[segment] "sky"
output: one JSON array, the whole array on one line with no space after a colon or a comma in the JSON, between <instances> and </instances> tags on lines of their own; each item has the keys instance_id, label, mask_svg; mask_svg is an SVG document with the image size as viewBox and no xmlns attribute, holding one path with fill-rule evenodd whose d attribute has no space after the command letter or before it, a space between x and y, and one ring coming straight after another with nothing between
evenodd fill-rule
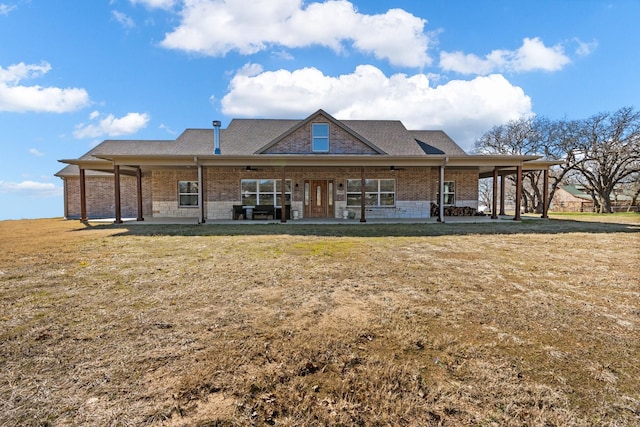
<instances>
[{"instance_id":1,"label":"sky","mask_svg":"<svg viewBox=\"0 0 640 427\"><path fill-rule=\"evenodd\" d=\"M339 119L398 119L409 129L442 129L469 153L476 138L492 127L521 117L582 118L628 106L638 108L640 97L640 0L393 0L335 0L331 1L263 0L0 0L0 219L63 217L63 182L53 175L65 166L57 160L77 158L106 139L173 140L188 128L211 128L211 120L221 120L225 128L232 118L304 118L321 108Z\"/></svg>"}]
</instances>

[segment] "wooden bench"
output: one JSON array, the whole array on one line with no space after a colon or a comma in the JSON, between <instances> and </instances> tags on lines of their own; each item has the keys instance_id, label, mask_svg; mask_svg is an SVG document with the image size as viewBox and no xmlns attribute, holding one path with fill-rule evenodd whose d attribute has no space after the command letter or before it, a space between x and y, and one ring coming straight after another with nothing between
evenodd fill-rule
<instances>
[{"instance_id":1,"label":"wooden bench","mask_svg":"<svg viewBox=\"0 0 640 427\"><path fill-rule=\"evenodd\" d=\"M265 217L260 219L281 219L281 208L279 207L277 208L271 205L258 205L251 207L240 205L233 205L233 219L237 220L241 218L243 219L247 219L247 210L252 207L252 219L259 219L256 216ZM290 219L291 211L291 206L286 204L285 211L286 219Z\"/></svg>"},{"instance_id":2,"label":"wooden bench","mask_svg":"<svg viewBox=\"0 0 640 427\"><path fill-rule=\"evenodd\" d=\"M256 205L253 209L253 219L257 219L256 216L262 216L266 217L262 219L274 219L275 212L275 208L274 206L264 205Z\"/></svg>"}]
</instances>

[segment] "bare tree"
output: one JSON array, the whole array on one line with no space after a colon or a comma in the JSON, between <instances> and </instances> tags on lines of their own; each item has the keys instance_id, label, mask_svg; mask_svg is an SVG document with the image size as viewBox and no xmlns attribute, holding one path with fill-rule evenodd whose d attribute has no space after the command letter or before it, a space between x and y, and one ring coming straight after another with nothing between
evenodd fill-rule
<instances>
[{"instance_id":1,"label":"bare tree","mask_svg":"<svg viewBox=\"0 0 640 427\"><path fill-rule=\"evenodd\" d=\"M483 135L476 141L474 152L482 154L531 154L531 150L532 146L531 142L535 137L535 131L532 119L522 118L502 125L495 126ZM525 212L530 211L530 205L533 205L536 195L527 184L530 181L535 181L535 177L528 177L529 173L523 182L522 203ZM514 185L516 179L512 176L507 176L508 180Z\"/></svg>"},{"instance_id":2,"label":"bare tree","mask_svg":"<svg viewBox=\"0 0 640 427\"><path fill-rule=\"evenodd\" d=\"M542 175L541 171L530 171L525 173L523 177L523 206L526 211L542 212L544 203L550 204L555 192L565 177L572 169L574 165L566 162L568 152L572 151L578 138L580 127L578 121L563 120L553 121L543 118L528 119L524 118L494 127L478 139L475 144L475 152L489 154L518 154L539 155L548 160L555 160L565 162L550 170L550 191L547 201L542 200L543 194L541 190ZM510 177L510 182L515 182L514 178Z\"/></svg>"},{"instance_id":3,"label":"bare tree","mask_svg":"<svg viewBox=\"0 0 640 427\"><path fill-rule=\"evenodd\" d=\"M581 184L591 195L600 212L611 212L611 195L617 185L637 183L640 175L640 113L629 106L612 113L601 113L584 120L558 120L554 121L542 118L516 120L503 125L496 126L487 132L476 141L475 153L498 154L520 154L541 155L547 160L563 161L560 165L551 168L549 197L544 203L550 204L557 189L561 184L571 179ZM523 178L523 205L527 211L533 210L540 212L543 206L540 184L541 172L526 172ZM636 193L634 201L638 198Z\"/></svg>"},{"instance_id":4,"label":"bare tree","mask_svg":"<svg viewBox=\"0 0 640 427\"><path fill-rule=\"evenodd\" d=\"M573 151L577 144L582 131L581 121L577 120L570 120L566 119L553 121L545 118L538 118L535 123L538 137L536 149L536 153L543 156L547 160L553 160L563 162L551 168L549 177L550 181L550 189L547 201L547 206L549 206L557 190L565 181L575 168L575 163L569 154Z\"/></svg>"},{"instance_id":5,"label":"bare tree","mask_svg":"<svg viewBox=\"0 0 640 427\"><path fill-rule=\"evenodd\" d=\"M525 154L531 154L531 140L535 133L533 119L525 118L510 121L506 124L495 126L480 137L475 143L474 152L478 154L503 154L507 155L512 154L520 155Z\"/></svg>"},{"instance_id":6,"label":"bare tree","mask_svg":"<svg viewBox=\"0 0 640 427\"><path fill-rule=\"evenodd\" d=\"M633 187L635 187L635 191L631 199L628 207L627 212L630 212L634 206L637 206L638 200L640 196L640 173L636 173L635 176L635 180L633 184Z\"/></svg>"},{"instance_id":7,"label":"bare tree","mask_svg":"<svg viewBox=\"0 0 640 427\"><path fill-rule=\"evenodd\" d=\"M479 179L479 200L481 204L487 207L491 207L493 198L493 188L492 183L490 178Z\"/></svg>"},{"instance_id":8,"label":"bare tree","mask_svg":"<svg viewBox=\"0 0 640 427\"><path fill-rule=\"evenodd\" d=\"M568 155L570 162L575 164L574 168L580 173L580 181L592 195L600 213L607 213L612 212L611 203L611 195L617 185L630 182L640 170L640 112L630 107L625 107L613 113L599 113L583 121L581 135L575 147Z\"/></svg>"}]
</instances>

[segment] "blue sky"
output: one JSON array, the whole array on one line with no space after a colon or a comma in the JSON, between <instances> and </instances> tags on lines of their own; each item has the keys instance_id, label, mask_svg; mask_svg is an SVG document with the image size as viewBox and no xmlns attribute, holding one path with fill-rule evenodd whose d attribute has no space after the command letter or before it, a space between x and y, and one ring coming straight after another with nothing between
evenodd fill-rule
<instances>
[{"instance_id":1,"label":"blue sky","mask_svg":"<svg viewBox=\"0 0 640 427\"><path fill-rule=\"evenodd\" d=\"M522 116L539 115L551 118L581 118L626 106L639 107L640 33L640 0L612 1L580 0L465 0L357 0L345 1L247 0L0 0L0 219L59 217L63 215L62 181L52 175L64 166L56 160L78 157L105 139L175 139L185 128L209 128L213 119L222 120L224 128L233 117L303 118L320 108L341 119L399 119L410 129L443 129L468 151L477 137L493 126Z\"/></svg>"}]
</instances>

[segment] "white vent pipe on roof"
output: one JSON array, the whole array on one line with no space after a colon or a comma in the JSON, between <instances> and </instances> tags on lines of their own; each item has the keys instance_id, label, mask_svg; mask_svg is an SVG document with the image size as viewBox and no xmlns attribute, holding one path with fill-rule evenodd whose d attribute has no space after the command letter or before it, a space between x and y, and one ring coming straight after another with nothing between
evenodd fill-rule
<instances>
[{"instance_id":1,"label":"white vent pipe on roof","mask_svg":"<svg viewBox=\"0 0 640 427\"><path fill-rule=\"evenodd\" d=\"M220 145L220 133L221 121L216 120L212 122L214 129L214 154L217 155L221 154Z\"/></svg>"}]
</instances>

